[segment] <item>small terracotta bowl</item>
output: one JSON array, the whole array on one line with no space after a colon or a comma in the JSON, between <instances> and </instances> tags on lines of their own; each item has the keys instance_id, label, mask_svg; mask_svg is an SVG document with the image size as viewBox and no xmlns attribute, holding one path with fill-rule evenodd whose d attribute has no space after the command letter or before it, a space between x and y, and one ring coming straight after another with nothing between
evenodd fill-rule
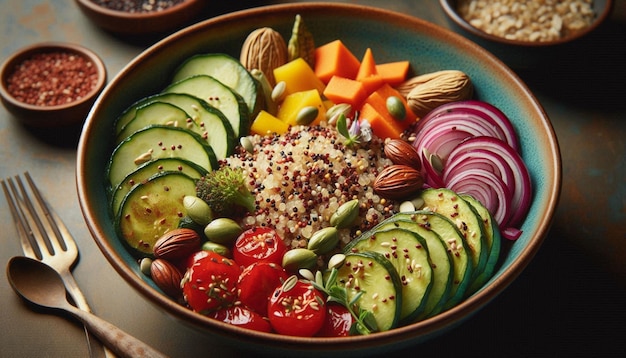
<instances>
[{"instance_id":1,"label":"small terracotta bowl","mask_svg":"<svg viewBox=\"0 0 626 358\"><path fill-rule=\"evenodd\" d=\"M7 59L5 61L0 69L0 96L3 104L9 112L26 125L33 127L57 127L75 125L83 122L97 97L106 85L107 73L105 66L100 57L90 50L79 45L69 43L45 42L28 46L19 50ZM59 56L60 61L67 61L70 75L75 78L77 73L74 69L78 62L92 67L86 73L93 72L91 77L93 82L92 87L79 89L85 94L66 103L60 104L49 102L42 104L31 102L19 96L11 86L11 82L24 84L29 80L20 76L18 80L10 79L19 71L18 67L28 61L50 61L50 58L36 60L37 55ZM77 88L78 84L68 84L68 88ZM65 57L69 55L79 56L79 59ZM47 79L55 77L47 73ZM60 77L65 72L59 72Z\"/></svg>"},{"instance_id":2,"label":"small terracotta bowl","mask_svg":"<svg viewBox=\"0 0 626 358\"><path fill-rule=\"evenodd\" d=\"M196 17L207 4L206 0L187 0L175 5L159 11L143 12L137 12L133 13L124 11L113 10L103 6L99 5L92 0L74 0L84 14L95 24L105 30L118 35L138 35L138 36L163 33L177 29L187 24Z\"/></svg>"}]
</instances>

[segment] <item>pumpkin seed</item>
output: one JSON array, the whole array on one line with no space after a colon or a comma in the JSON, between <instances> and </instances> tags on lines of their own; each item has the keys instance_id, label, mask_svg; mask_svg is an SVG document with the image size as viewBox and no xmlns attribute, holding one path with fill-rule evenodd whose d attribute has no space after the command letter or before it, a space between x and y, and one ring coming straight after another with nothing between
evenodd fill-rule
<instances>
[{"instance_id":1,"label":"pumpkin seed","mask_svg":"<svg viewBox=\"0 0 626 358\"><path fill-rule=\"evenodd\" d=\"M338 229L347 228L353 224L355 220L358 216L359 210L359 203L358 199L354 199L341 205L337 210L330 218L330 224Z\"/></svg>"},{"instance_id":2,"label":"pumpkin seed","mask_svg":"<svg viewBox=\"0 0 626 358\"><path fill-rule=\"evenodd\" d=\"M286 83L285 81L281 81L276 84L272 90L271 94L271 98L274 103L279 103L282 99L284 96L286 88Z\"/></svg>"},{"instance_id":3,"label":"pumpkin seed","mask_svg":"<svg viewBox=\"0 0 626 358\"><path fill-rule=\"evenodd\" d=\"M183 198L183 204L188 216L196 223L200 225L207 225L213 218L213 214L211 209L209 205L203 200L195 196L190 195Z\"/></svg>"},{"instance_id":4,"label":"pumpkin seed","mask_svg":"<svg viewBox=\"0 0 626 358\"><path fill-rule=\"evenodd\" d=\"M410 201L405 201L401 203L399 207L399 212L404 213L408 212L412 212L416 209L414 204Z\"/></svg>"},{"instance_id":5,"label":"pumpkin seed","mask_svg":"<svg viewBox=\"0 0 626 358\"><path fill-rule=\"evenodd\" d=\"M284 255L282 261L282 265L284 269L290 272L294 272L300 269L311 269L316 265L317 261L317 254L311 250L302 248L297 248L287 251Z\"/></svg>"},{"instance_id":6,"label":"pumpkin seed","mask_svg":"<svg viewBox=\"0 0 626 358\"><path fill-rule=\"evenodd\" d=\"M344 254L335 254L329 259L328 264L328 269L331 270L334 268L339 269L345 263L346 257Z\"/></svg>"},{"instance_id":7,"label":"pumpkin seed","mask_svg":"<svg viewBox=\"0 0 626 358\"><path fill-rule=\"evenodd\" d=\"M317 254L322 255L327 253L334 249L337 245L339 241L339 234L337 228L331 226L319 230L314 233L309 240L307 248Z\"/></svg>"},{"instance_id":8,"label":"pumpkin seed","mask_svg":"<svg viewBox=\"0 0 626 358\"><path fill-rule=\"evenodd\" d=\"M237 237L243 232L243 230L238 223L233 220L229 218L217 218L209 223L204 229L204 233L207 239L216 243L227 245L232 244Z\"/></svg>"},{"instance_id":9,"label":"pumpkin seed","mask_svg":"<svg viewBox=\"0 0 626 358\"><path fill-rule=\"evenodd\" d=\"M388 111L394 119L401 121L405 120L406 114L406 109L403 102L399 97L395 96L389 96L386 101L386 106Z\"/></svg>"},{"instance_id":10,"label":"pumpkin seed","mask_svg":"<svg viewBox=\"0 0 626 358\"><path fill-rule=\"evenodd\" d=\"M231 257L231 252L229 248L224 245L209 241L206 241L202 246L202 250L205 251L209 251L217 253L221 255L222 256L229 258Z\"/></svg>"},{"instance_id":11,"label":"pumpkin seed","mask_svg":"<svg viewBox=\"0 0 626 358\"><path fill-rule=\"evenodd\" d=\"M307 125L314 121L317 117L319 113L319 109L317 107L313 106L304 106L298 113L295 120L297 124L302 125Z\"/></svg>"},{"instance_id":12,"label":"pumpkin seed","mask_svg":"<svg viewBox=\"0 0 626 358\"><path fill-rule=\"evenodd\" d=\"M140 262L140 269L143 274L149 277L151 276L151 266L153 261L151 258L145 257L146 258L142 258Z\"/></svg>"}]
</instances>

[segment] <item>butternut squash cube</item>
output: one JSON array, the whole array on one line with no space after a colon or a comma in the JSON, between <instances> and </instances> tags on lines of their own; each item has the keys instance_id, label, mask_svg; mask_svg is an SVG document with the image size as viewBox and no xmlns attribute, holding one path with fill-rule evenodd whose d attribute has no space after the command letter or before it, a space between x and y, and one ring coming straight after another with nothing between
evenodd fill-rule
<instances>
[{"instance_id":1,"label":"butternut squash cube","mask_svg":"<svg viewBox=\"0 0 626 358\"><path fill-rule=\"evenodd\" d=\"M325 86L305 60L301 58L297 58L285 64L274 69L274 76L277 83L284 81L286 85L284 96L294 93L314 89L322 93Z\"/></svg>"},{"instance_id":2,"label":"butternut squash cube","mask_svg":"<svg viewBox=\"0 0 626 358\"><path fill-rule=\"evenodd\" d=\"M288 125L298 125L296 120L299 113L302 109L308 106L312 106L318 108L318 113L315 119L309 125L317 125L325 118L326 108L325 104L324 104L319 92L315 89L292 93L285 97L278 110L277 117Z\"/></svg>"},{"instance_id":3,"label":"butternut squash cube","mask_svg":"<svg viewBox=\"0 0 626 358\"><path fill-rule=\"evenodd\" d=\"M263 136L275 133L278 134L282 134L286 133L289 129L289 125L271 114L263 110L261 110L255 118L251 126L251 133L256 134Z\"/></svg>"}]
</instances>

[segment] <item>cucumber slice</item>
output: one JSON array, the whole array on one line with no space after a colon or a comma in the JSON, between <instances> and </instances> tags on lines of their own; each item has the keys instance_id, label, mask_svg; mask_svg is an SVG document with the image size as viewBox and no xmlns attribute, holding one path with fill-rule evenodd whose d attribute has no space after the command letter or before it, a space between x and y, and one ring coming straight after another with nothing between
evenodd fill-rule
<instances>
[{"instance_id":1,"label":"cucumber slice","mask_svg":"<svg viewBox=\"0 0 626 358\"><path fill-rule=\"evenodd\" d=\"M124 111L124 113L117 119L116 126L117 133L120 133L136 116L138 110L148 104L155 102L164 102L178 107L187 113L196 124L192 129L200 135L212 148L218 160L224 159L232 154L236 144L234 131L230 123L223 113L208 104L204 101L188 94L178 93L167 93L146 97L136 102Z\"/></svg>"},{"instance_id":2,"label":"cucumber slice","mask_svg":"<svg viewBox=\"0 0 626 358\"><path fill-rule=\"evenodd\" d=\"M479 274L469 288L468 293L473 293L480 289L492 276L498 261L501 247L501 237L499 228L497 224L494 220L490 212L476 199L469 195L459 195L473 207L474 207L482 219L486 241L489 253L486 264L482 273Z\"/></svg>"},{"instance_id":3,"label":"cucumber slice","mask_svg":"<svg viewBox=\"0 0 626 358\"><path fill-rule=\"evenodd\" d=\"M200 127L195 124L187 113L179 107L166 102L156 101L147 104L137 108L135 116L131 121L129 121L117 135L116 143L120 142L135 132L152 124L158 124L184 127L195 131L201 135ZM187 124L187 120L191 121L191 126ZM197 127L198 131L194 128Z\"/></svg>"},{"instance_id":4,"label":"cucumber slice","mask_svg":"<svg viewBox=\"0 0 626 358\"><path fill-rule=\"evenodd\" d=\"M172 82L174 83L196 75L206 75L211 76L232 89L242 97L246 104L250 113L255 113L258 107L257 98L257 82L254 78L240 62L240 61L226 54L220 53L214 53L210 54L201 54L190 57L176 70Z\"/></svg>"},{"instance_id":5,"label":"cucumber slice","mask_svg":"<svg viewBox=\"0 0 626 358\"><path fill-rule=\"evenodd\" d=\"M449 254L446 244L438 233L422 226L413 221L409 215L403 213L399 213L375 226L377 230L383 230L394 227L398 227L410 231L423 238L428 248L432 270L432 286L424 304L422 312L417 316L417 320L421 320L437 314L441 311L449 296L454 276L453 263L450 252Z\"/></svg>"},{"instance_id":6,"label":"cucumber slice","mask_svg":"<svg viewBox=\"0 0 626 358\"><path fill-rule=\"evenodd\" d=\"M218 166L215 155L211 147L196 134L185 129L176 127L153 125L136 132L119 144L114 150L107 169L108 176L111 188L117 187L127 175L135 170L141 164L150 160L161 158L175 157L188 160L209 171Z\"/></svg>"},{"instance_id":7,"label":"cucumber slice","mask_svg":"<svg viewBox=\"0 0 626 358\"><path fill-rule=\"evenodd\" d=\"M345 248L344 252L352 253L373 251L382 254L394 266L400 277L402 285L402 304L400 320L406 322L411 322L422 312L424 304L429 294L432 282L432 269L427 246L424 239L418 235L410 231L392 226L391 228L371 230L351 242Z\"/></svg>"},{"instance_id":8,"label":"cucumber slice","mask_svg":"<svg viewBox=\"0 0 626 358\"><path fill-rule=\"evenodd\" d=\"M385 331L394 328L398 325L402 307L402 286L399 275L389 260L379 253L375 252L347 253L344 265L338 269L337 283L345 286L349 302L360 292L364 293L356 303L363 309L372 312L380 331Z\"/></svg>"},{"instance_id":9,"label":"cucumber slice","mask_svg":"<svg viewBox=\"0 0 626 358\"><path fill-rule=\"evenodd\" d=\"M422 191L419 197L424 201L423 209L433 211L441 214L449 218L459 229L466 241L472 260L474 279L483 272L487 262L488 252L482 219L471 205L464 200L460 198L458 194L448 189L442 188L435 189L431 188Z\"/></svg>"},{"instance_id":10,"label":"cucumber slice","mask_svg":"<svg viewBox=\"0 0 626 358\"><path fill-rule=\"evenodd\" d=\"M161 172L174 171L179 171L197 180L208 172L194 163L180 158L160 158L142 164L135 170L129 174L112 190L111 197L111 208L114 218L117 214L120 206L127 193L135 186L146 181L154 175Z\"/></svg>"},{"instance_id":11,"label":"cucumber slice","mask_svg":"<svg viewBox=\"0 0 626 358\"><path fill-rule=\"evenodd\" d=\"M192 178L180 172L162 172L153 176L146 181L132 188L124 198L115 222L118 234L125 244L132 249L134 253L141 255L152 255L154 243L165 233L178 227L181 220L186 214L183 202L184 195L195 195L196 181Z\"/></svg>"},{"instance_id":12,"label":"cucumber slice","mask_svg":"<svg viewBox=\"0 0 626 358\"><path fill-rule=\"evenodd\" d=\"M440 214L430 211L423 210L401 214L409 218L420 226L435 232L442 238L446 245L452 259L453 277L452 283L448 297L441 310L448 309L457 304L464 298L469 284L471 283L473 271L470 254L464 237L454 223L447 218Z\"/></svg>"},{"instance_id":13,"label":"cucumber slice","mask_svg":"<svg viewBox=\"0 0 626 358\"><path fill-rule=\"evenodd\" d=\"M185 93L194 96L203 100L224 114L232 126L235 136L242 136L247 135L250 124L250 113L246 104L240 95L213 77L205 75L195 75L174 83L167 87L163 93Z\"/></svg>"}]
</instances>

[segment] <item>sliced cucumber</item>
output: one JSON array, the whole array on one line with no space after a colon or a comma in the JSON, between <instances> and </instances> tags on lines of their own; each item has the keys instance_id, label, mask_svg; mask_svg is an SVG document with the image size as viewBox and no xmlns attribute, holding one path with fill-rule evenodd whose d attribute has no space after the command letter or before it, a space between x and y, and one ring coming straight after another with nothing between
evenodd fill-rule
<instances>
[{"instance_id":1,"label":"sliced cucumber","mask_svg":"<svg viewBox=\"0 0 626 358\"><path fill-rule=\"evenodd\" d=\"M432 284L432 269L427 246L424 239L411 231L392 226L391 228L371 230L351 242L345 248L344 252L352 253L374 251L382 254L386 259L390 261L400 276L402 287L402 306L400 320L406 322L412 321L421 314Z\"/></svg>"},{"instance_id":2,"label":"sliced cucumber","mask_svg":"<svg viewBox=\"0 0 626 358\"><path fill-rule=\"evenodd\" d=\"M471 196L467 195L460 195L463 199L472 205L482 219L482 222L484 226L484 231L489 254L488 255L486 264L483 271L475 278L473 283L469 287L468 293L473 293L480 289L492 276L498 261L501 247L501 237L499 228L488 210L477 200Z\"/></svg>"},{"instance_id":3,"label":"sliced cucumber","mask_svg":"<svg viewBox=\"0 0 626 358\"><path fill-rule=\"evenodd\" d=\"M174 157L188 160L209 171L217 166L217 160L211 147L196 134L183 128L157 125L153 125L136 132L122 142L115 148L111 157L107 171L111 188L117 187L127 175L134 171L139 165L153 159Z\"/></svg>"},{"instance_id":4,"label":"sliced cucumber","mask_svg":"<svg viewBox=\"0 0 626 358\"><path fill-rule=\"evenodd\" d=\"M232 154L236 143L233 129L230 123L223 113L207 104L205 101L191 95L182 93L166 93L143 98L126 109L116 122L116 130L119 134L135 118L138 110L151 103L158 102L168 103L178 107L187 113L196 124L191 129L199 134L212 148L218 160L228 157Z\"/></svg>"},{"instance_id":5,"label":"sliced cucumber","mask_svg":"<svg viewBox=\"0 0 626 358\"><path fill-rule=\"evenodd\" d=\"M410 215L399 213L382 222L376 226L376 230L384 230L393 227L398 227L412 232L424 239L429 253L433 275L431 288L421 313L417 316L417 320L421 320L439 313L442 309L449 296L454 276L453 262L446 244L437 232L426 228L418 224L411 219Z\"/></svg>"},{"instance_id":6,"label":"sliced cucumber","mask_svg":"<svg viewBox=\"0 0 626 358\"><path fill-rule=\"evenodd\" d=\"M139 255L152 255L154 243L165 233L178 227L181 220L186 214L183 202L184 195L195 195L195 180L180 172L165 172L154 175L145 182L132 188L125 197L121 205L120 210L116 218L116 226L119 236L127 246Z\"/></svg>"},{"instance_id":7,"label":"sliced cucumber","mask_svg":"<svg viewBox=\"0 0 626 358\"><path fill-rule=\"evenodd\" d=\"M441 309L442 310L448 309L457 304L464 298L468 287L472 280L473 272L470 253L468 251L466 241L456 225L447 218L440 214L430 211L421 210L402 214L405 217L410 219L425 229L434 231L442 238L446 245L452 259L453 279L448 298Z\"/></svg>"},{"instance_id":8,"label":"sliced cucumber","mask_svg":"<svg viewBox=\"0 0 626 358\"><path fill-rule=\"evenodd\" d=\"M187 113L179 107L162 101L155 101L139 107L136 111L135 117L125 125L121 131L117 135L116 143L120 142L138 130L153 124L180 126L190 129L197 127L195 123ZM191 126L186 123L189 119ZM197 126L198 130L201 128Z\"/></svg>"},{"instance_id":9,"label":"sliced cucumber","mask_svg":"<svg viewBox=\"0 0 626 358\"><path fill-rule=\"evenodd\" d=\"M402 286L399 275L389 260L379 253L375 252L347 253L344 265L338 269L337 283L345 286L349 302L360 292L364 292L356 303L363 309L371 312L374 316L380 331L385 331L395 328L398 324L402 308Z\"/></svg>"},{"instance_id":10,"label":"sliced cucumber","mask_svg":"<svg viewBox=\"0 0 626 358\"><path fill-rule=\"evenodd\" d=\"M246 104L250 113L255 113L258 107L257 100L257 90L258 86L257 82L253 77L240 62L240 61L226 54L220 53L214 53L210 54L201 54L193 56L186 60L176 71L172 82L177 82L196 75L207 75L217 79L218 81L231 88L242 97Z\"/></svg>"},{"instance_id":11,"label":"sliced cucumber","mask_svg":"<svg viewBox=\"0 0 626 358\"><path fill-rule=\"evenodd\" d=\"M247 135L250 124L250 113L246 104L242 97L229 87L225 85L215 78L207 75L196 75L181 80L172 84L165 89L163 93L185 93L194 96L203 100L223 113L230 123L233 129L235 136L242 136Z\"/></svg>"},{"instance_id":12,"label":"sliced cucumber","mask_svg":"<svg viewBox=\"0 0 626 358\"><path fill-rule=\"evenodd\" d=\"M129 174L119 183L117 187L113 188L111 195L111 208L114 218L117 214L121 204L127 193L135 186L146 181L157 173L171 171L178 171L188 175L192 178L197 179L208 173L205 169L187 160L179 158L160 158L142 164L135 170Z\"/></svg>"},{"instance_id":13,"label":"sliced cucumber","mask_svg":"<svg viewBox=\"0 0 626 358\"><path fill-rule=\"evenodd\" d=\"M473 273L474 279L483 272L487 262L488 252L482 219L473 207L456 193L448 189L442 188L435 189L431 188L422 191L420 197L424 202L423 209L433 211L442 214L451 220L459 229L466 241L472 259Z\"/></svg>"}]
</instances>

